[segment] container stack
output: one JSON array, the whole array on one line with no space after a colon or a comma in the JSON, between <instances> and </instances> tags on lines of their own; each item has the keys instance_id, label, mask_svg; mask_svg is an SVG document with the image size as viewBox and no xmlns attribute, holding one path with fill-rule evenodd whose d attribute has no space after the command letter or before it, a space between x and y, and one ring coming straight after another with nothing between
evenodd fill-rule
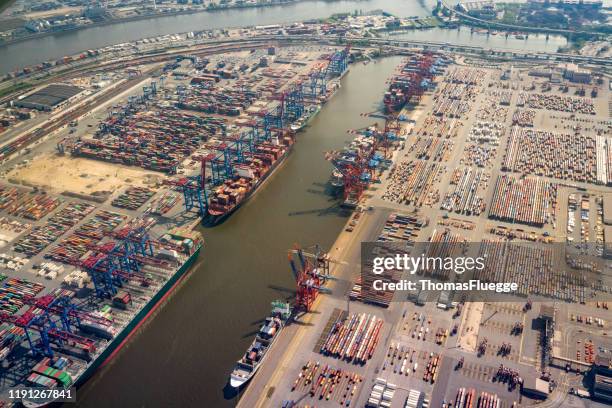
<instances>
[{"instance_id":1,"label":"container stack","mask_svg":"<svg viewBox=\"0 0 612 408\"><path fill-rule=\"evenodd\" d=\"M92 217L75 231L75 233L64 239L56 246L49 251L48 257L59 262L72 264L79 260L85 253L93 248L107 235L123 222L127 217L120 214L104 210L100 210Z\"/></svg>"},{"instance_id":2,"label":"container stack","mask_svg":"<svg viewBox=\"0 0 612 408\"><path fill-rule=\"evenodd\" d=\"M527 107L534 109L543 109L555 111L567 112L575 114L580 114L595 115L596 113L595 107L592 100L588 98L584 98L558 95L552 94L547 94L529 93L527 101Z\"/></svg>"},{"instance_id":3,"label":"container stack","mask_svg":"<svg viewBox=\"0 0 612 408\"><path fill-rule=\"evenodd\" d=\"M534 226L541 227L550 220L554 213L556 203L557 185L540 179L531 177L523 178L519 178L515 176L507 175L500 175L496 182L494 193L489 214L490 218L508 222L516 222Z\"/></svg>"},{"instance_id":4,"label":"container stack","mask_svg":"<svg viewBox=\"0 0 612 408\"><path fill-rule=\"evenodd\" d=\"M136 210L149 200L155 193L154 191L147 188L139 187L130 187L126 190L111 202L112 205L119 208L123 208L131 210Z\"/></svg>"},{"instance_id":5,"label":"container stack","mask_svg":"<svg viewBox=\"0 0 612 408\"><path fill-rule=\"evenodd\" d=\"M10 278L5 281L3 286L0 290L0 311L2 311L10 314L14 314L25 305L24 299L34 297L43 290L45 286L22 279L14 278Z\"/></svg>"},{"instance_id":6,"label":"container stack","mask_svg":"<svg viewBox=\"0 0 612 408\"><path fill-rule=\"evenodd\" d=\"M317 400L337 401L342 406L350 406L353 399L357 393L358 387L363 381L362 377L354 373L345 370L335 369L327 365L322 366L317 362L308 361L302 368L292 386L291 391L296 391L301 395L307 395Z\"/></svg>"},{"instance_id":7,"label":"container stack","mask_svg":"<svg viewBox=\"0 0 612 408\"><path fill-rule=\"evenodd\" d=\"M94 205L86 203L72 202L65 207L50 218L44 225L35 227L30 233L20 239L14 246L15 251L24 253L30 257L39 253L67 231L83 219L95 209Z\"/></svg>"},{"instance_id":8,"label":"container stack","mask_svg":"<svg viewBox=\"0 0 612 408\"><path fill-rule=\"evenodd\" d=\"M25 332L23 328L15 326L13 323L4 322L0 324L0 360L4 360L16 346L17 346L24 340L25 336Z\"/></svg>"},{"instance_id":9,"label":"container stack","mask_svg":"<svg viewBox=\"0 0 612 408\"><path fill-rule=\"evenodd\" d=\"M80 270L77 270L72 272L64 277L63 282L67 285L79 289L85 287L91 280L91 279L88 273Z\"/></svg>"},{"instance_id":10,"label":"container stack","mask_svg":"<svg viewBox=\"0 0 612 408\"><path fill-rule=\"evenodd\" d=\"M364 313L360 314L354 314L345 320L337 322L329 333L320 350L322 354L329 355L356 364L364 364L371 358L378 343L381 329L383 324L383 320L373 315Z\"/></svg>"},{"instance_id":11,"label":"container stack","mask_svg":"<svg viewBox=\"0 0 612 408\"><path fill-rule=\"evenodd\" d=\"M212 86L204 86L192 85L187 89L186 93L179 103L177 107L184 109L229 116L237 116L251 105L259 96L256 91L245 89L235 89L228 87L214 89Z\"/></svg>"},{"instance_id":12,"label":"container stack","mask_svg":"<svg viewBox=\"0 0 612 408\"><path fill-rule=\"evenodd\" d=\"M474 407L476 398L476 393L475 389L467 389L463 387L458 389L455 400L454 406L458 408L470 408Z\"/></svg>"},{"instance_id":13,"label":"container stack","mask_svg":"<svg viewBox=\"0 0 612 408\"><path fill-rule=\"evenodd\" d=\"M598 170L595 138L582 134L567 134L521 128L515 125L512 129L502 167L503 170L573 181L582 182L596 183Z\"/></svg>"},{"instance_id":14,"label":"container stack","mask_svg":"<svg viewBox=\"0 0 612 408\"><path fill-rule=\"evenodd\" d=\"M8 213L11 215L20 217L31 220L39 220L57 208L61 203L61 199L45 194L31 194L26 198L8 208Z\"/></svg>"},{"instance_id":15,"label":"container stack","mask_svg":"<svg viewBox=\"0 0 612 408\"><path fill-rule=\"evenodd\" d=\"M445 210L467 215L480 215L485 209L486 205L481 195L487 188L489 176L483 170L475 170L469 167L455 169L453 173L448 192L442 201L440 208Z\"/></svg>"},{"instance_id":16,"label":"container stack","mask_svg":"<svg viewBox=\"0 0 612 408\"><path fill-rule=\"evenodd\" d=\"M609 150L608 146L612 144L606 137L599 135L596 138L596 162L597 184L603 185L607 185L612 183L612 175L608 171L609 165L612 159L608 154Z\"/></svg>"},{"instance_id":17,"label":"container stack","mask_svg":"<svg viewBox=\"0 0 612 408\"><path fill-rule=\"evenodd\" d=\"M535 111L526 109L517 109L514 113L512 119L512 124L517 125L523 127L533 127L535 115Z\"/></svg>"},{"instance_id":18,"label":"container stack","mask_svg":"<svg viewBox=\"0 0 612 408\"><path fill-rule=\"evenodd\" d=\"M4 186L0 186L0 209L3 210L10 208L15 203L25 197L26 193L25 191L12 187Z\"/></svg>"},{"instance_id":19,"label":"container stack","mask_svg":"<svg viewBox=\"0 0 612 408\"><path fill-rule=\"evenodd\" d=\"M160 216L165 214L168 212L174 207L178 200L178 194L170 191L166 191L158 198L151 204L151 214Z\"/></svg>"},{"instance_id":20,"label":"container stack","mask_svg":"<svg viewBox=\"0 0 612 408\"><path fill-rule=\"evenodd\" d=\"M377 378L374 385L367 402L366 407L378 408L376 407L390 408L392 404L393 399L397 386L393 384L382 378Z\"/></svg>"},{"instance_id":21,"label":"container stack","mask_svg":"<svg viewBox=\"0 0 612 408\"><path fill-rule=\"evenodd\" d=\"M210 137L222 131L225 127L224 122L217 118L205 118L179 110L164 109L159 111L133 111L125 106L126 116L122 118L112 117L102 124L100 134L95 137L82 139L75 144L72 151L72 155L87 157L110 162L137 166L147 169L169 173L175 172L180 162L192 154Z\"/></svg>"},{"instance_id":22,"label":"container stack","mask_svg":"<svg viewBox=\"0 0 612 408\"><path fill-rule=\"evenodd\" d=\"M391 180L383 196L383 199L394 202L404 203L420 207L425 205L429 206L433 205L439 201L439 192L434 186L444 172L446 167L441 164L428 162L421 160L413 160L400 163L390 174Z\"/></svg>"},{"instance_id":23,"label":"container stack","mask_svg":"<svg viewBox=\"0 0 612 408\"><path fill-rule=\"evenodd\" d=\"M71 376L67 372L59 370L53 367L49 358L45 358L33 367L32 371L33 373L49 378L55 381L62 387L66 388L70 387L73 383Z\"/></svg>"},{"instance_id":24,"label":"container stack","mask_svg":"<svg viewBox=\"0 0 612 408\"><path fill-rule=\"evenodd\" d=\"M495 394L488 393L484 392L482 392L479 398L477 408L487 408L491 407L496 408L501 406L501 399Z\"/></svg>"},{"instance_id":25,"label":"container stack","mask_svg":"<svg viewBox=\"0 0 612 408\"><path fill-rule=\"evenodd\" d=\"M395 254L407 252L413 246L417 239L419 233L425 222L417 217L396 213L391 213L385 222L383 229L377 238L376 242L381 243L385 243L388 245L375 247L379 251L378 256L394 256ZM374 280L380 280L385 283L394 282L398 282L403 271L386 269L382 274L378 275L367 273L362 274L356 280L349 294L350 299L359 301L384 307L388 307L393 298L394 291L378 291L374 289ZM371 262L365 265L368 269L373 266Z\"/></svg>"}]
</instances>

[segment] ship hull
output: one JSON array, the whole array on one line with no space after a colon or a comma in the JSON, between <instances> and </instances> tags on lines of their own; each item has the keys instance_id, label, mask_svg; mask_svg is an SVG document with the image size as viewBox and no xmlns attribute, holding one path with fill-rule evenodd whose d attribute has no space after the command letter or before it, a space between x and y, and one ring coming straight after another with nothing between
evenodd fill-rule
<instances>
[{"instance_id":1,"label":"ship hull","mask_svg":"<svg viewBox=\"0 0 612 408\"><path fill-rule=\"evenodd\" d=\"M132 320L110 343L107 347L96 359L91 362L86 370L75 380L75 387L79 388L89 380L99 367L107 363L113 359L118 351L127 343L132 335L167 298L175 289L189 271L201 252L202 246L200 245L194 252L173 275L155 295L147 303L136 315Z\"/></svg>"},{"instance_id":2,"label":"ship hull","mask_svg":"<svg viewBox=\"0 0 612 408\"><path fill-rule=\"evenodd\" d=\"M254 365L253 369L248 376L241 378L235 378L233 374L231 374L228 383L233 389L238 390L246 386L256 374L265 361L275 343L280 336L280 334L285 327L285 323L283 323L274 337L271 341L264 354L261 360L255 365Z\"/></svg>"},{"instance_id":3,"label":"ship hull","mask_svg":"<svg viewBox=\"0 0 612 408\"><path fill-rule=\"evenodd\" d=\"M225 221L257 192L259 188L277 169L286 159L293 148L293 144L287 148L287 149L283 155L273 164L268 172L258 180L258 182L248 191L243 199L229 210L220 215L214 215L209 213L202 219L202 225L206 227L213 227L222 223Z\"/></svg>"}]
</instances>

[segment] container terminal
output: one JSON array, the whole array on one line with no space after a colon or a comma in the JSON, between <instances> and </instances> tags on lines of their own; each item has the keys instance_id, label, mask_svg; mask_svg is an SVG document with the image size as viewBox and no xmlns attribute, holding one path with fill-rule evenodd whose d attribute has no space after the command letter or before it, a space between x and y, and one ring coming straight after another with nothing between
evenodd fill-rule
<instances>
[{"instance_id":1,"label":"container terminal","mask_svg":"<svg viewBox=\"0 0 612 408\"><path fill-rule=\"evenodd\" d=\"M14 386L80 387L97 369L117 353L133 333L180 284L201 253L205 238L193 230L198 224L215 225L234 213L283 162L291 152L296 135L334 94L348 68L350 47L278 47L250 48L246 43L241 50L203 56L188 55L170 58L169 62L115 69L71 79L68 83L46 86L18 100L22 109L51 113L50 121L40 126L56 133L51 137L38 129L25 129L4 147L2 198L2 286L3 358L8 363L3 392ZM97 89L119 82L120 94L101 100L95 96ZM31 159L19 160L18 154L32 155ZM79 102L85 105L70 113ZM283 320L289 317L286 305Z\"/></svg>"},{"instance_id":2,"label":"container terminal","mask_svg":"<svg viewBox=\"0 0 612 408\"><path fill-rule=\"evenodd\" d=\"M486 62L475 53L396 46L363 47L310 37L283 44L262 27L260 39L231 32L232 41L143 51L128 59L120 51L91 70L78 68L16 98L10 108L21 113L26 126L7 126L1 147L0 224L1 236L3 358L6 362L3 390L16 385L79 386L118 351L134 331L180 283L199 256L206 238L193 231L196 224L218 225L239 209L275 171L279 171L300 133L334 95L351 63L376 64L376 54L402 54L405 58L380 94L380 110L362 113L374 122L363 129L348 129L356 138L341 150L322 152L330 164L330 184L339 190L341 204L353 211L344 230L327 254L322 248L289 250L289 267L297 283L293 317L271 315L235 368L228 367L228 380L246 366L255 367L243 386L239 405L248 406L468 406L528 406L544 394L551 404L564 400L569 392L605 395L608 310L607 302L592 302L585 288L558 284L546 252L499 254L504 263L521 265L505 272L536 293L562 302L499 303L434 301L394 302L392 292L371 290L371 283L359 276L360 241L398 242L410 248L415 242L556 242L605 257L612 160L610 145L609 80L594 58L588 68L525 57L517 64L508 55ZM581 383L585 372L596 374L593 384ZM597 291L610 291L605 273ZM525 268L540 268L541 276L526 273ZM485 273L497 274L492 264ZM396 282L398 274L384 278Z\"/></svg>"},{"instance_id":3,"label":"container terminal","mask_svg":"<svg viewBox=\"0 0 612 408\"><path fill-rule=\"evenodd\" d=\"M552 66L545 77L536 63L493 62L454 54L418 51L406 57L381 92L380 111L363 113L374 118L385 118L384 124L351 130L355 137L344 149L324 153L331 164L329 184L340 190L342 204L355 210L329 252L290 249L290 267L296 279L297 324L286 326L256 377L246 387L238 406L248 407L364 406L371 407L412 407L606 406L610 404L610 341L608 335L610 281L606 209L612 201L609 185L610 144L609 77L588 70L585 81L573 76L572 66ZM483 251L511 243L529 243L533 246L491 250L496 255L476 277L484 281L517 281L522 301L462 302L443 290L430 299L411 294L406 300L390 290L375 290L369 277L361 274L362 242L392 243L408 251L426 241L445 245L475 243ZM565 262L584 276L597 276L596 285L566 280L555 271L555 252L564 247ZM392 271L381 275L385 282L398 282L406 271ZM578 261L580 255L588 255L598 260L588 264Z\"/></svg>"}]
</instances>

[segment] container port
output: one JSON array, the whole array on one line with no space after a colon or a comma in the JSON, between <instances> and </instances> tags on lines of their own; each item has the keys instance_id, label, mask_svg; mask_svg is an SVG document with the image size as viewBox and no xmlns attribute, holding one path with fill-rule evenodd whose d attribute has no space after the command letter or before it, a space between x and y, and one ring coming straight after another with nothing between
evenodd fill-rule
<instances>
[{"instance_id":1,"label":"container port","mask_svg":"<svg viewBox=\"0 0 612 408\"><path fill-rule=\"evenodd\" d=\"M0 310L2 314L2 359L11 362L12 380L4 384L6 388L21 386L40 386L50 388L66 388L82 385L158 302L185 274L201 250L202 242L198 235L189 231L171 230L168 236L166 227L156 225L155 220L140 219L102 209L88 202L76 200L65 202L58 197L25 190L14 190L12 203L3 209L4 217L33 220L30 232L19 229L3 248L3 268L9 269L2 274L0 293ZM134 193L121 199L123 204L138 203L142 196ZM162 238L153 239L150 233Z\"/></svg>"},{"instance_id":2,"label":"container port","mask_svg":"<svg viewBox=\"0 0 612 408\"><path fill-rule=\"evenodd\" d=\"M64 127L66 114L58 113L60 119L53 122L55 137L48 141L41 132L31 133L5 149L7 182L0 185L3 248L0 257L2 295L0 299L3 327L3 358L19 368L0 395L12 386L81 387L105 361L115 355L132 333L182 281L200 254L204 239L192 230L201 222L211 226L222 221L239 208L282 163L292 151L297 132L307 125L340 87L339 78L346 73L350 48L290 47L279 49L275 59L266 56L265 50L240 51L233 54L179 57L168 63L154 66L155 77L145 79L143 72L151 73L151 66L120 69L111 73L124 82L123 94L100 101L96 109L86 110ZM241 364L253 363L247 380L254 375L289 314L285 310L279 327L275 319L257 337ZM69 169L53 183L47 170L64 165ZM19 161L12 156L23 149L34 150L32 160ZM304 306L308 306L309 293L304 293ZM291 76L282 66L292 65ZM37 144L27 147L30 140Z\"/></svg>"},{"instance_id":3,"label":"container port","mask_svg":"<svg viewBox=\"0 0 612 408\"><path fill-rule=\"evenodd\" d=\"M330 184L344 191L343 200L356 209L327 255L330 267L305 313L298 315L299 327L287 329L281 348L267 364L273 367L250 385L238 406L302 406L318 394L317 407L338 404L301 384L312 384L311 373L343 363L363 380L347 406L393 407L460 406L498 407L535 406L543 398L559 404L587 371L598 370L591 343L558 334L565 344L550 348L550 326L537 326L544 321L578 334L578 318L570 310L594 310L596 300L608 297L610 278L603 259L577 257L588 253L601 257L601 238L606 190L607 152L611 121L599 119L609 109L603 100L563 96L565 84L558 84L544 97L531 91L548 85L544 79L525 78L526 68L500 64L484 67L474 60L460 66L448 61L428 79L428 87L420 89L401 83L407 67L419 67L419 56L410 53L390 78L388 91L381 96L381 111L363 115L385 118L384 133L394 135L394 144L382 137L371 138L382 125L350 131L355 137L343 150L326 153L332 167ZM517 282L515 301L465 301L450 291L427 292L374 289L374 281L390 287L406 278L408 271L390 267L379 273L363 273L374 265L366 250L371 243L387 243L389 247L375 247L374 257L414 254L428 258L453 258L472 252L487 260L482 268L468 278L488 282ZM445 282L455 280L448 269L433 267L420 270L418 278L431 277ZM436 54L424 53L422 65L436 59ZM370 331L380 322L380 335L374 340ZM298 388L308 395L306 401L294 394ZM603 281L593 286L586 283L596 276ZM375 158L386 159L385 166L375 166ZM602 339L595 329L588 336ZM368 344L376 344L370 355Z\"/></svg>"},{"instance_id":4,"label":"container port","mask_svg":"<svg viewBox=\"0 0 612 408\"><path fill-rule=\"evenodd\" d=\"M125 405L193 405L193 387L202 389L198 405L261 407L335 406L354 407L487 407L546 406L560 406L574 394L593 398L611 380L608 301L612 286L608 266L612 169L608 62L593 57L572 69L561 54L521 56L510 51L473 49L457 53L451 45L407 44L388 36L381 25L404 25L402 18L358 12L328 20L188 33L85 52L82 65L69 56L61 60L68 69L46 79L34 74L36 85L12 99L7 109L21 118L7 122L0 148L0 353L5 373L0 398L8 402L11 387L76 388L83 405L95 405L104 389L124 390L134 381L175 386L177 397L149 386L154 403L125 396ZM138 378L100 373L100 382L86 382L102 366L114 359L145 321L192 276L189 268L209 262L216 266L196 270L199 286L186 284L180 294L200 298L194 303L172 298L163 331L157 326L154 346L128 348L121 366L142 358ZM485 260L483 268L458 276L446 267L390 268L369 274L381 260L368 255L452 259L473 255ZM511 299L477 300L451 286L472 279L484 284L516 283ZM264 296L273 292L272 311L249 323L255 330L237 336L234 326L251 318ZM393 290L407 278L431 279L441 290ZM324 223L338 225L338 240L316 245ZM218 314L209 309L211 292L239 294L218 299ZM287 237L288 262L283 262L283 250L270 254L280 237ZM44 102L43 95L70 90L56 102ZM218 240L215 250L199 256L209 238ZM385 77L374 92L367 73ZM348 111L358 99L360 112Z\"/></svg>"}]
</instances>

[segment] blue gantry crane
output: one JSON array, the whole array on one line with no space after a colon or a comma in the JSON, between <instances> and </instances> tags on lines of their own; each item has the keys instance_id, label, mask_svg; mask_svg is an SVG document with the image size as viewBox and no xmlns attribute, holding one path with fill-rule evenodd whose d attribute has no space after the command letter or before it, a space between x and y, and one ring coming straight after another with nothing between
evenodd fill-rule
<instances>
[{"instance_id":1,"label":"blue gantry crane","mask_svg":"<svg viewBox=\"0 0 612 408\"><path fill-rule=\"evenodd\" d=\"M330 56L328 68L328 72L333 76L339 76L343 74L346 70L348 66L348 61L350 53L350 45L348 45L343 49L335 52Z\"/></svg>"}]
</instances>

